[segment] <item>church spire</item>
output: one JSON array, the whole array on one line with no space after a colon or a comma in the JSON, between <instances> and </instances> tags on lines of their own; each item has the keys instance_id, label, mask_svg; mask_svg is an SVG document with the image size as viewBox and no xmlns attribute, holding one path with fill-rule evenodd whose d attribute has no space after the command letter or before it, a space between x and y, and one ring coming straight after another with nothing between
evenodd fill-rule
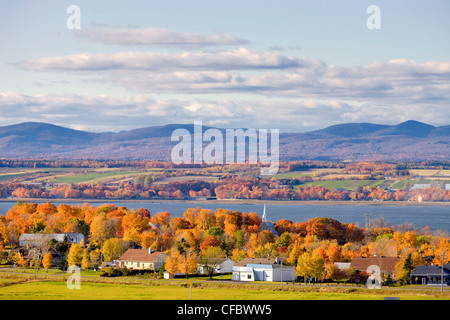
<instances>
[{"instance_id":1,"label":"church spire","mask_svg":"<svg viewBox=\"0 0 450 320\"><path fill-rule=\"evenodd\" d=\"M265 223L267 222L266 209L266 204L264 204L264 207L262 217L262 222Z\"/></svg>"}]
</instances>

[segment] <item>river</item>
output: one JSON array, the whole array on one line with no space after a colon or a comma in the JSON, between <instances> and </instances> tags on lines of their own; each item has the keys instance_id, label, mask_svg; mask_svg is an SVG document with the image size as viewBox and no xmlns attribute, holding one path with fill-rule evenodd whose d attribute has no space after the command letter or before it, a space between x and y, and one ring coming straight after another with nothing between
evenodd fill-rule
<instances>
[{"instance_id":1,"label":"river","mask_svg":"<svg viewBox=\"0 0 450 320\"><path fill-rule=\"evenodd\" d=\"M367 213L371 221L381 217L387 222L393 225L408 223L412 224L416 229L421 229L427 226L434 230L439 230L450 232L450 206L417 205L413 206L385 205L373 205L369 204L351 205L340 204L338 205L316 204L312 205L308 204L297 204L270 203L266 205L266 212L268 220L275 222L282 219L301 222L306 221L314 217L329 217L345 223L355 223L362 227L365 223ZM172 217L181 217L188 208L199 206L203 208L215 210L219 208L233 210L237 210L241 212L256 212L261 216L263 211L264 203L244 203L237 201L224 202L208 201L204 202L182 201L165 201L161 202L149 201L115 201L107 200L105 203L113 204L131 209L146 208L153 214L164 211L169 211ZM8 210L17 202L15 201L4 201L0 203L0 214L5 215ZM81 205L83 201L76 202L66 201L49 201L57 206L62 203L74 205ZM96 202L84 201L95 206L99 206L104 202ZM44 203L48 201L28 201L36 203Z\"/></svg>"}]
</instances>

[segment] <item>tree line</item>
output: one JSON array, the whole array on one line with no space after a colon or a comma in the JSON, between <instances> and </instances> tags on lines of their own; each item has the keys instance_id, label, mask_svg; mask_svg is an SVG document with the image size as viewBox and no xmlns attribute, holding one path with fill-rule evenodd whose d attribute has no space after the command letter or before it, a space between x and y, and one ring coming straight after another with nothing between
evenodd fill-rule
<instances>
[{"instance_id":1,"label":"tree line","mask_svg":"<svg viewBox=\"0 0 450 320\"><path fill-rule=\"evenodd\" d=\"M208 261L228 257L237 262L246 257L279 257L286 263L295 267L295 272L304 279L314 277L324 280L338 280L360 277L365 274L352 269L350 274L342 272L336 267L335 262L351 262L354 257L391 256L400 258L396 271L397 280L407 282L411 270L417 266L429 263L440 264L440 258L445 251L448 260L450 249L449 235L441 232L431 232L428 227L419 231L399 226L391 226L382 220L373 222L367 228L351 223L342 223L334 219L323 217L313 218L307 221L295 222L285 219L274 222L274 232L265 228L258 214L254 212L241 212L222 209L212 210L199 207L186 209L182 217L172 217L169 212L151 213L146 209L130 210L125 207L106 204L99 206L61 204L57 206L51 203L40 204L19 202L8 211L5 216L0 216L0 251L18 246L20 236L24 233L48 233L79 232L84 234L86 240L83 244L58 245L59 252L66 257L66 265L78 265L84 269L97 267L100 263L117 259L130 247L152 248L169 255L164 269L173 273L180 272L191 275L200 260ZM51 245L41 247L43 256L40 262L45 266L49 265ZM17 254L13 259L16 264L24 266L33 262Z\"/></svg>"},{"instance_id":2,"label":"tree line","mask_svg":"<svg viewBox=\"0 0 450 320\"><path fill-rule=\"evenodd\" d=\"M181 199L201 197L215 197L219 199L248 199L271 200L313 200L362 201L380 200L385 201L417 201L420 197L421 201L450 201L450 191L440 186L432 186L427 188L411 190L398 189L394 191L370 186L362 186L353 191L351 190L330 189L319 185L302 185L299 179L275 179L246 177L240 178L233 175L225 175L221 179L210 182L199 180L174 181L165 183L158 183L153 176L142 176L134 182L130 181L117 184L89 183L71 184L55 184L48 186L37 184L9 183L0 184L0 197L5 198L12 197L23 198L64 199Z\"/></svg>"}]
</instances>

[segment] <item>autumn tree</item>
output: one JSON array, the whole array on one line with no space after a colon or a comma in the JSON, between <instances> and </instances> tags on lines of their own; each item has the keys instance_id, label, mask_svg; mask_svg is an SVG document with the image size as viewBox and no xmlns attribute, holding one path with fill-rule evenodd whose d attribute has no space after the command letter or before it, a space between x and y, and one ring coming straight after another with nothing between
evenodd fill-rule
<instances>
[{"instance_id":1,"label":"autumn tree","mask_svg":"<svg viewBox=\"0 0 450 320\"><path fill-rule=\"evenodd\" d=\"M247 251L242 249L236 248L232 251L232 255L231 257L232 261L237 262L238 262L247 257Z\"/></svg>"},{"instance_id":2,"label":"autumn tree","mask_svg":"<svg viewBox=\"0 0 450 320\"><path fill-rule=\"evenodd\" d=\"M101 250L102 255L105 262L108 262L119 259L125 252L130 246L130 242L128 241L116 238L110 238L104 242L102 247Z\"/></svg>"},{"instance_id":3,"label":"autumn tree","mask_svg":"<svg viewBox=\"0 0 450 320\"><path fill-rule=\"evenodd\" d=\"M414 267L411 254L410 254L405 258L400 260L395 266L395 271L396 277L399 282L401 285L405 285L409 283L410 274L412 270L416 267Z\"/></svg>"},{"instance_id":4,"label":"autumn tree","mask_svg":"<svg viewBox=\"0 0 450 320\"><path fill-rule=\"evenodd\" d=\"M187 276L190 274L194 273L197 271L198 263L199 260L195 252L196 251L192 249L188 249L188 250L178 256L178 270Z\"/></svg>"},{"instance_id":5,"label":"autumn tree","mask_svg":"<svg viewBox=\"0 0 450 320\"><path fill-rule=\"evenodd\" d=\"M53 257L51 253L49 252L43 256L43 258L42 263L44 268L46 269L46 272L48 272L48 269L51 268L53 261Z\"/></svg>"},{"instance_id":6,"label":"autumn tree","mask_svg":"<svg viewBox=\"0 0 450 320\"><path fill-rule=\"evenodd\" d=\"M90 225L90 241L97 241L102 242L108 239L113 237L117 237L121 229L120 222L120 218L114 218L108 219L105 212L101 212L94 217Z\"/></svg>"},{"instance_id":7,"label":"autumn tree","mask_svg":"<svg viewBox=\"0 0 450 320\"><path fill-rule=\"evenodd\" d=\"M89 259L91 267L97 268L96 267L100 264L101 256L101 250L97 248L96 249L90 250L89 253Z\"/></svg>"},{"instance_id":8,"label":"autumn tree","mask_svg":"<svg viewBox=\"0 0 450 320\"><path fill-rule=\"evenodd\" d=\"M144 230L149 229L149 223L150 219L134 212L133 212L124 216L122 220L122 226L124 233L124 237L123 235L124 240L129 240L139 244L140 240L140 236Z\"/></svg>"},{"instance_id":9,"label":"autumn tree","mask_svg":"<svg viewBox=\"0 0 450 320\"><path fill-rule=\"evenodd\" d=\"M82 243L78 244L74 243L72 243L71 247L70 245L69 253L67 257L69 266L75 265L77 266L81 266L81 264L83 257L83 247Z\"/></svg>"},{"instance_id":10,"label":"autumn tree","mask_svg":"<svg viewBox=\"0 0 450 320\"><path fill-rule=\"evenodd\" d=\"M83 251L81 264L81 268L84 270L85 270L89 269L90 265L90 261L88 252L86 247Z\"/></svg>"},{"instance_id":11,"label":"autumn tree","mask_svg":"<svg viewBox=\"0 0 450 320\"><path fill-rule=\"evenodd\" d=\"M203 240L200 245L200 249L203 253L207 248L212 247L218 247L222 244L221 243L218 237L213 235L207 235Z\"/></svg>"},{"instance_id":12,"label":"autumn tree","mask_svg":"<svg viewBox=\"0 0 450 320\"><path fill-rule=\"evenodd\" d=\"M179 263L180 253L176 250L172 249L166 260L165 265L165 270L169 272L171 274L175 274L179 272L180 272Z\"/></svg>"},{"instance_id":13,"label":"autumn tree","mask_svg":"<svg viewBox=\"0 0 450 320\"><path fill-rule=\"evenodd\" d=\"M212 279L213 274L215 274L217 269L218 268L225 257L225 255L223 251L220 247L214 246L210 246L205 249L201 254L199 262L202 267L203 271Z\"/></svg>"},{"instance_id":14,"label":"autumn tree","mask_svg":"<svg viewBox=\"0 0 450 320\"><path fill-rule=\"evenodd\" d=\"M294 270L297 275L304 278L305 282L309 278L322 278L324 270L324 261L322 256L317 252L315 251L311 253L309 252L305 252L299 256L297 261L297 265Z\"/></svg>"}]
</instances>

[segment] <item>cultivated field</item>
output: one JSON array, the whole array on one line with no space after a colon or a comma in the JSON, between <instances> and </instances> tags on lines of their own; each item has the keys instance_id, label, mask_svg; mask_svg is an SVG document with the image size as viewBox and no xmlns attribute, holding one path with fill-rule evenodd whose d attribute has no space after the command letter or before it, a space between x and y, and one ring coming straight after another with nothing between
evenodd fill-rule
<instances>
[{"instance_id":1,"label":"cultivated field","mask_svg":"<svg viewBox=\"0 0 450 320\"><path fill-rule=\"evenodd\" d=\"M132 181L139 175L152 176L156 179L154 183L163 184L173 182L192 180L198 180L208 182L215 182L223 175L230 172L214 172L197 168L188 169L184 168L172 169L153 168L147 169L132 167L122 168L0 168L0 183L44 183L50 190L52 184L79 184L83 183L90 184L98 183L111 184L117 184L123 182ZM284 179L303 179L307 178L313 181L306 181L294 187L319 186L325 187L331 190L342 189L354 191L362 187L379 187L383 189L399 189L408 190L416 183L450 184L450 170L428 169L409 169L410 177L400 178L393 178L389 177L376 180L369 180L366 176L358 174L346 174L342 168L315 168L298 171L283 172L270 177L275 180ZM241 176L242 172L237 171L233 173Z\"/></svg>"},{"instance_id":2,"label":"cultivated field","mask_svg":"<svg viewBox=\"0 0 450 320\"><path fill-rule=\"evenodd\" d=\"M190 279L162 280L154 280L150 277L146 278L121 277L117 278L104 278L92 275L92 272L84 273L81 278L80 289L69 289L66 282L67 276L63 275L44 275L42 270L35 281L32 274L20 274L0 273L0 300L7 300L188 300L190 296ZM203 279L193 278L192 299L197 300L333 300L382 300L386 297L398 296L402 300L450 300L450 292L447 288L442 296L438 288L415 287L387 288L372 290L368 289L363 286L336 286L326 285L284 284L282 290L280 283L238 283L225 280L218 281L216 276L214 281Z\"/></svg>"}]
</instances>

